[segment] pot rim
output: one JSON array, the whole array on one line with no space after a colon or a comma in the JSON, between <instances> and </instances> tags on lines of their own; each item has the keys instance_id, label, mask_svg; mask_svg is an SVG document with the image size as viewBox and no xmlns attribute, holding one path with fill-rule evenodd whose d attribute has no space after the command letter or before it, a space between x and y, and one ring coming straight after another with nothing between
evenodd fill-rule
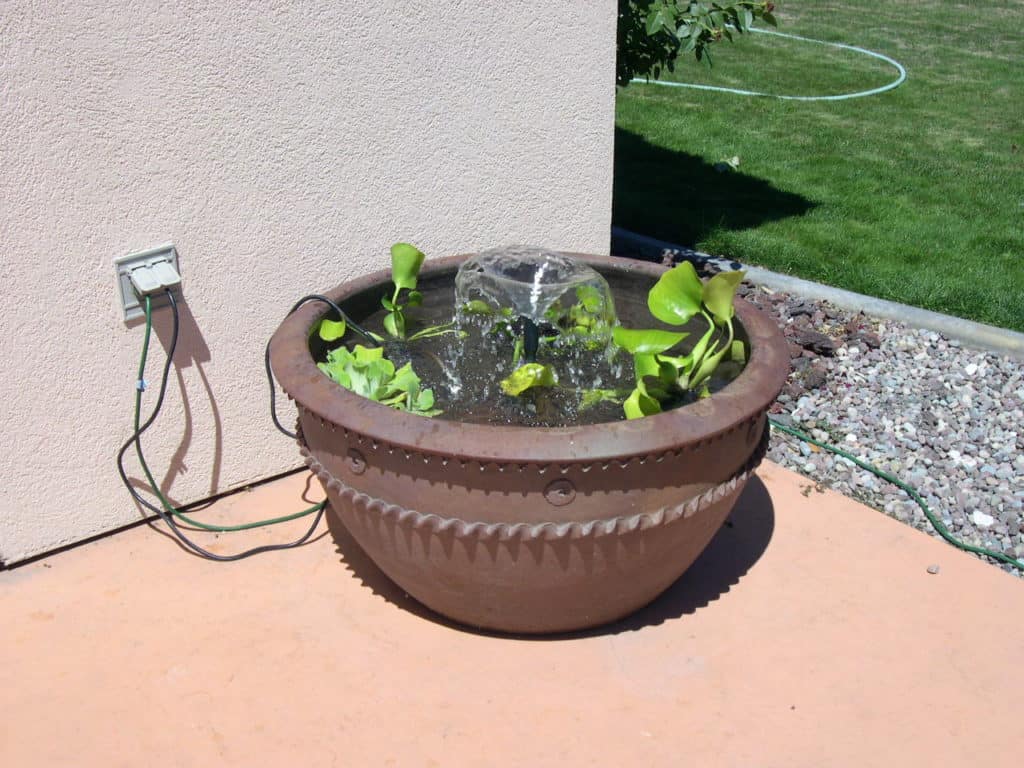
<instances>
[{"instance_id":1,"label":"pot rim","mask_svg":"<svg viewBox=\"0 0 1024 768\"><path fill-rule=\"evenodd\" d=\"M771 318L742 299L735 300L736 314L750 341L750 356L741 374L720 391L695 403L641 419L564 427L536 427L483 425L414 415L387 407L342 388L319 371L309 351L309 337L314 324L327 313L322 304L309 302L284 319L270 341L270 355L273 372L282 389L303 411L373 442L385 443L408 451L483 462L572 463L620 459L679 450L683 446L710 441L760 418L780 391L789 373L789 352L783 335ZM656 279L668 268L659 265L626 258L561 252L599 268L636 273ZM390 270L384 269L343 283L324 294L336 302L390 280ZM426 260L421 276L454 270L473 253Z\"/></svg>"}]
</instances>

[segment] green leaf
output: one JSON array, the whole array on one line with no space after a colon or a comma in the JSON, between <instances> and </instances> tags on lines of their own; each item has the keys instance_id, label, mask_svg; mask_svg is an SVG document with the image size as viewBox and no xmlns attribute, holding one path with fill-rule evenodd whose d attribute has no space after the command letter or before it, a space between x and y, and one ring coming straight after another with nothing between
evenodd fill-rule
<instances>
[{"instance_id":1,"label":"green leaf","mask_svg":"<svg viewBox=\"0 0 1024 768\"><path fill-rule=\"evenodd\" d=\"M380 347L375 347L369 348L362 345L356 345L353 350L354 356L354 360L360 363L369 363L378 360L383 360L384 350Z\"/></svg>"},{"instance_id":2,"label":"green leaf","mask_svg":"<svg viewBox=\"0 0 1024 768\"><path fill-rule=\"evenodd\" d=\"M659 402L648 395L638 386L627 399L624 403L623 408L627 419L635 419L656 414L661 412L661 407Z\"/></svg>"},{"instance_id":3,"label":"green leaf","mask_svg":"<svg viewBox=\"0 0 1024 768\"><path fill-rule=\"evenodd\" d=\"M622 403L622 396L617 390L609 389L593 389L583 391L580 404L579 406L580 410L586 410L593 407L602 402Z\"/></svg>"},{"instance_id":4,"label":"green leaf","mask_svg":"<svg viewBox=\"0 0 1024 768\"><path fill-rule=\"evenodd\" d=\"M753 15L750 9L746 8L743 8L740 15L740 27L741 31L746 32L749 30L753 22Z\"/></svg>"},{"instance_id":5,"label":"green leaf","mask_svg":"<svg viewBox=\"0 0 1024 768\"><path fill-rule=\"evenodd\" d=\"M690 356L693 366L699 366L706 352L715 328L709 321L709 327L707 331L696 344L691 352Z\"/></svg>"},{"instance_id":6,"label":"green leaf","mask_svg":"<svg viewBox=\"0 0 1024 768\"><path fill-rule=\"evenodd\" d=\"M485 302L481 300L473 300L463 304L461 311L467 314L492 315L495 310Z\"/></svg>"},{"instance_id":7,"label":"green leaf","mask_svg":"<svg viewBox=\"0 0 1024 768\"><path fill-rule=\"evenodd\" d=\"M405 332L405 326L404 317L399 312L392 312L384 316L383 325L387 333L393 337L398 338L404 338Z\"/></svg>"},{"instance_id":8,"label":"green leaf","mask_svg":"<svg viewBox=\"0 0 1024 768\"><path fill-rule=\"evenodd\" d=\"M695 388L711 376L717 367L728 348L724 346L721 350L707 357L703 360L691 379L689 385L691 389Z\"/></svg>"},{"instance_id":9,"label":"green leaf","mask_svg":"<svg viewBox=\"0 0 1024 768\"><path fill-rule=\"evenodd\" d=\"M318 368L326 375L340 385L351 390L351 383L349 375L343 366L333 364L329 362L318 363Z\"/></svg>"},{"instance_id":10,"label":"green leaf","mask_svg":"<svg viewBox=\"0 0 1024 768\"><path fill-rule=\"evenodd\" d=\"M346 329L346 325L345 320L335 321L324 318L320 323L318 330L319 338L327 342L331 342L340 339L345 335Z\"/></svg>"},{"instance_id":11,"label":"green leaf","mask_svg":"<svg viewBox=\"0 0 1024 768\"><path fill-rule=\"evenodd\" d=\"M584 310L592 314L596 314L601 312L604 303L602 294L594 285L581 285L576 290L576 294L577 298Z\"/></svg>"},{"instance_id":12,"label":"green leaf","mask_svg":"<svg viewBox=\"0 0 1024 768\"><path fill-rule=\"evenodd\" d=\"M637 381L641 381L645 376L658 376L660 370L660 366L657 357L653 354L638 353L634 355L634 372Z\"/></svg>"},{"instance_id":13,"label":"green leaf","mask_svg":"<svg viewBox=\"0 0 1024 768\"><path fill-rule=\"evenodd\" d=\"M678 357L663 355L658 355L659 367L659 376L664 376L666 372L665 365L670 365L675 371L674 375L675 379L674 384L678 389L687 389L689 381L689 376L694 366L694 359L692 354L686 356Z\"/></svg>"},{"instance_id":14,"label":"green leaf","mask_svg":"<svg viewBox=\"0 0 1024 768\"><path fill-rule=\"evenodd\" d=\"M656 354L666 351L686 338L690 334L653 329L628 329L617 325L613 330L613 339L615 344L632 354Z\"/></svg>"},{"instance_id":15,"label":"green leaf","mask_svg":"<svg viewBox=\"0 0 1024 768\"><path fill-rule=\"evenodd\" d=\"M746 351L744 343L740 340L736 339L731 343L730 359L739 363L746 363Z\"/></svg>"},{"instance_id":16,"label":"green leaf","mask_svg":"<svg viewBox=\"0 0 1024 768\"><path fill-rule=\"evenodd\" d=\"M417 331L408 337L408 341L412 341L439 336L447 334L457 334L460 332L455 327L455 321L451 322L427 327Z\"/></svg>"},{"instance_id":17,"label":"green leaf","mask_svg":"<svg viewBox=\"0 0 1024 768\"><path fill-rule=\"evenodd\" d=\"M761 18L773 27L778 27L778 23L776 17L771 13L766 11L762 14Z\"/></svg>"},{"instance_id":18,"label":"green leaf","mask_svg":"<svg viewBox=\"0 0 1024 768\"><path fill-rule=\"evenodd\" d=\"M427 411L433 409L435 402L435 397L432 389L425 389L421 391L416 399L416 406L417 410Z\"/></svg>"},{"instance_id":19,"label":"green leaf","mask_svg":"<svg viewBox=\"0 0 1024 768\"><path fill-rule=\"evenodd\" d=\"M411 244L400 242L391 246L392 273L392 280L397 289L406 289L411 290L416 288L419 271L426 256Z\"/></svg>"},{"instance_id":20,"label":"green leaf","mask_svg":"<svg viewBox=\"0 0 1024 768\"><path fill-rule=\"evenodd\" d=\"M320 370L340 385L364 397L394 408L429 417L440 414L440 410L434 408L434 396L431 390L420 390L420 380L408 362L396 371L394 364L384 356L384 351L382 347L368 348L358 345L352 350L342 347L329 351L327 362L317 364Z\"/></svg>"},{"instance_id":21,"label":"green leaf","mask_svg":"<svg viewBox=\"0 0 1024 768\"><path fill-rule=\"evenodd\" d=\"M653 36L670 24L669 15L666 8L663 6L655 9L647 15L646 24L646 29L648 36Z\"/></svg>"},{"instance_id":22,"label":"green leaf","mask_svg":"<svg viewBox=\"0 0 1024 768\"><path fill-rule=\"evenodd\" d=\"M500 383L502 391L507 395L516 396L533 387L545 387L554 386L556 382L552 369L548 366L537 363L526 363L517 369Z\"/></svg>"},{"instance_id":23,"label":"green leaf","mask_svg":"<svg viewBox=\"0 0 1024 768\"><path fill-rule=\"evenodd\" d=\"M648 295L648 306L652 314L661 321L673 325L680 325L685 323L700 310L702 291L702 284L692 263L683 262L662 275Z\"/></svg>"},{"instance_id":24,"label":"green leaf","mask_svg":"<svg viewBox=\"0 0 1024 768\"><path fill-rule=\"evenodd\" d=\"M411 307L419 306L422 304L423 296L421 292L413 290L408 293L406 299L406 306Z\"/></svg>"},{"instance_id":25,"label":"green leaf","mask_svg":"<svg viewBox=\"0 0 1024 768\"><path fill-rule=\"evenodd\" d=\"M418 392L420 385L420 379L415 373L412 368L411 363L407 363L396 371L390 381L387 383L389 392L403 392L414 393Z\"/></svg>"},{"instance_id":26,"label":"green leaf","mask_svg":"<svg viewBox=\"0 0 1024 768\"><path fill-rule=\"evenodd\" d=\"M679 376L679 369L670 360L660 359L658 361L659 366L658 373L658 377L665 386L670 388L677 383Z\"/></svg>"},{"instance_id":27,"label":"green leaf","mask_svg":"<svg viewBox=\"0 0 1024 768\"><path fill-rule=\"evenodd\" d=\"M727 323L734 315L733 299L737 287L746 273L741 271L721 272L715 275L704 284L702 296L704 304L719 323Z\"/></svg>"},{"instance_id":28,"label":"green leaf","mask_svg":"<svg viewBox=\"0 0 1024 768\"><path fill-rule=\"evenodd\" d=\"M395 303L391 299L391 298L385 295L381 299L381 305L386 309L390 311L395 311L396 307Z\"/></svg>"}]
</instances>

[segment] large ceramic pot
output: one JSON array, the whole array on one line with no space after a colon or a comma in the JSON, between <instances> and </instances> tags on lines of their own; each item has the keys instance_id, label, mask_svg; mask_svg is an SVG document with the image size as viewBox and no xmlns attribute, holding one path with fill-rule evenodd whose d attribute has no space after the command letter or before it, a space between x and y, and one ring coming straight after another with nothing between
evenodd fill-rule
<instances>
[{"instance_id":1,"label":"large ceramic pot","mask_svg":"<svg viewBox=\"0 0 1024 768\"><path fill-rule=\"evenodd\" d=\"M638 420L559 428L491 426L425 418L390 409L340 388L317 369L311 350L311 334L325 307L307 303L283 322L271 341L271 362L278 381L298 407L301 452L326 489L331 509L378 567L407 593L439 613L469 625L514 632L537 633L572 630L609 622L646 605L682 575L722 524L766 448L766 411L785 381L789 357L783 337L771 319L737 299L738 335L749 342L749 361L739 377L711 397L682 408ZM664 268L641 261L573 254L599 271L610 284L621 318L645 308L646 294ZM342 284L327 294L357 321L375 312L391 278L386 271ZM462 256L427 261L420 275L420 290L449 295Z\"/></svg>"}]
</instances>

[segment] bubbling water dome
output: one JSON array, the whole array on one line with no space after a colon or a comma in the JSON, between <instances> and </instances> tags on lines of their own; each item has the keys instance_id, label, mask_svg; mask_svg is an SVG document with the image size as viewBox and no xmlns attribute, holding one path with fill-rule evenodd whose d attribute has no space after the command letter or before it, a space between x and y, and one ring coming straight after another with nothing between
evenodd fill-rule
<instances>
[{"instance_id":1,"label":"bubbling water dome","mask_svg":"<svg viewBox=\"0 0 1024 768\"><path fill-rule=\"evenodd\" d=\"M461 313L483 310L483 304L494 310L508 309L517 318L527 319L539 326L572 320L595 321L586 327L596 333L609 333L615 322L614 302L606 280L590 266L561 254L541 248L525 246L509 246L485 251L467 260L459 269L456 278L456 302ZM569 315L574 307L578 308L571 319Z\"/></svg>"},{"instance_id":2,"label":"bubbling water dome","mask_svg":"<svg viewBox=\"0 0 1024 768\"><path fill-rule=\"evenodd\" d=\"M620 385L624 372L622 363L616 361L616 348L612 341L612 330L617 322L613 297L607 281L589 265L565 255L538 247L512 246L487 250L469 259L459 268L455 281L456 319L464 337L452 361L460 373L460 382L467 385L463 397L505 400L506 408L537 415L528 421L548 425L572 423L580 417L582 392ZM496 390L498 382L526 363L543 364L550 372L553 385L523 394L516 406ZM599 418L617 418L612 409L608 412ZM475 378L473 371L485 374ZM588 409L597 402L584 405Z\"/></svg>"}]
</instances>

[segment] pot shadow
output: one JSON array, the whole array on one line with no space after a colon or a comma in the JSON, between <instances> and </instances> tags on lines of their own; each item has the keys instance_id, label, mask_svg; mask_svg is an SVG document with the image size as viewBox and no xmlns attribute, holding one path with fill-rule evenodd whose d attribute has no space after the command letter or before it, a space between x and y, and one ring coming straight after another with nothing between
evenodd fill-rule
<instances>
[{"instance_id":1,"label":"pot shadow","mask_svg":"<svg viewBox=\"0 0 1024 768\"><path fill-rule=\"evenodd\" d=\"M774 506L764 483L756 475L751 478L725 523L701 554L680 578L650 603L623 619L604 625L580 631L542 635L503 632L468 626L443 617L410 596L383 573L362 549L335 514L327 515L327 524L343 563L363 584L392 604L427 620L463 632L491 637L540 641L564 640L611 635L638 630L690 615L729 592L761 557L771 540L774 529Z\"/></svg>"}]
</instances>

